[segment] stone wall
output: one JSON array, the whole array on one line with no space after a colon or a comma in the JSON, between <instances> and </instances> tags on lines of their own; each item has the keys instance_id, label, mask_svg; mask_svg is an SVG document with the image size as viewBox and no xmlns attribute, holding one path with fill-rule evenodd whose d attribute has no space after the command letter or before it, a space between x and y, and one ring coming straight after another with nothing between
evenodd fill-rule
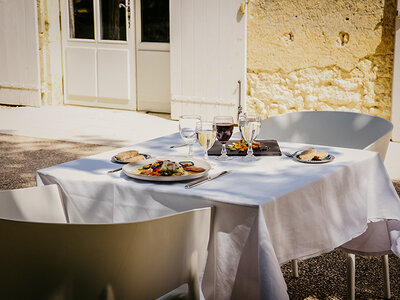
<instances>
[{"instance_id":1,"label":"stone wall","mask_svg":"<svg viewBox=\"0 0 400 300\"><path fill-rule=\"evenodd\" d=\"M395 0L258 0L251 0L248 5L247 60L247 107L260 113L263 118L273 115L294 111L309 110L333 110L362 112L390 119L391 113L391 98L396 4Z\"/></svg>"}]
</instances>

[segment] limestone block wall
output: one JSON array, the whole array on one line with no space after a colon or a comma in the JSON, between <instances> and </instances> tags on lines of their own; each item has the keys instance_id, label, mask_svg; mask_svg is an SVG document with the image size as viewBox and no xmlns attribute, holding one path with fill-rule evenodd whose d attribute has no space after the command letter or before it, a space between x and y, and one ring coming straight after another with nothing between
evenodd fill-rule
<instances>
[{"instance_id":1,"label":"limestone block wall","mask_svg":"<svg viewBox=\"0 0 400 300\"><path fill-rule=\"evenodd\" d=\"M39 45L40 57L40 65L42 100L42 104L47 105L56 105L63 104L62 62L61 37L59 18L60 12L59 5L59 1L51 0L37 0L38 12Z\"/></svg>"},{"instance_id":2,"label":"limestone block wall","mask_svg":"<svg viewBox=\"0 0 400 300\"><path fill-rule=\"evenodd\" d=\"M294 111L309 110L333 110L362 112L390 119L391 113L391 100L396 4L394 0L252 0L248 3L247 52L247 109L259 112L263 118L273 115Z\"/></svg>"}]
</instances>

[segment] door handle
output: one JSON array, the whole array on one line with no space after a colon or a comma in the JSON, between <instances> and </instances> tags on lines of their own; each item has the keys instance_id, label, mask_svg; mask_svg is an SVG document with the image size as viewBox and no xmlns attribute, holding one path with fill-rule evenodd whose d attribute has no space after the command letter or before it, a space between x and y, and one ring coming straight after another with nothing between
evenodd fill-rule
<instances>
[{"instance_id":1,"label":"door handle","mask_svg":"<svg viewBox=\"0 0 400 300\"><path fill-rule=\"evenodd\" d=\"M130 0L126 0L124 5L124 3L119 3L119 8L125 8L126 12L127 12L128 28L132 27L131 26L131 13L130 4Z\"/></svg>"}]
</instances>

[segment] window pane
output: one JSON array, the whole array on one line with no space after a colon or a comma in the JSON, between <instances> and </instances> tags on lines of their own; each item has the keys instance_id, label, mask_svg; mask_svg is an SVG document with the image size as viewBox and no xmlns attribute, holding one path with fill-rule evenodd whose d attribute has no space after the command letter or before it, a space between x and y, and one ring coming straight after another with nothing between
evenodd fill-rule
<instances>
[{"instance_id":1,"label":"window pane","mask_svg":"<svg viewBox=\"0 0 400 300\"><path fill-rule=\"evenodd\" d=\"M141 16L142 42L154 42L169 43L169 0L141 0Z\"/></svg>"},{"instance_id":2,"label":"window pane","mask_svg":"<svg viewBox=\"0 0 400 300\"><path fill-rule=\"evenodd\" d=\"M70 38L90 39L94 39L94 23L93 4L93 0L69 0L69 14L70 24L69 22L70 30Z\"/></svg>"},{"instance_id":3,"label":"window pane","mask_svg":"<svg viewBox=\"0 0 400 300\"><path fill-rule=\"evenodd\" d=\"M126 12L123 6L119 7L119 3L125 3L124 1L108 0L101 0L100 4L101 10L101 22L102 40L126 40Z\"/></svg>"}]
</instances>

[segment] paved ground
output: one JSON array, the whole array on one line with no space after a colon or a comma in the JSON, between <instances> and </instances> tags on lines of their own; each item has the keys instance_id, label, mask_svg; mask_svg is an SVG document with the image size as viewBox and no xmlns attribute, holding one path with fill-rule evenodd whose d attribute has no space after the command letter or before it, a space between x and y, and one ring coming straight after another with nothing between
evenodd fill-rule
<instances>
[{"instance_id":1,"label":"paved ground","mask_svg":"<svg viewBox=\"0 0 400 300\"><path fill-rule=\"evenodd\" d=\"M0 106L0 133L51 139L101 145L114 146L126 146L145 141L154 138L177 132L178 128L177 122L170 120L169 114L148 114L144 112L110 109L94 108L74 106L45 106L40 108Z\"/></svg>"},{"instance_id":2,"label":"paved ground","mask_svg":"<svg viewBox=\"0 0 400 300\"><path fill-rule=\"evenodd\" d=\"M150 139L176 132L178 131L178 125L176 121L171 120L169 114L149 114L145 112L70 106L45 106L41 108L0 106L0 133L77 142L110 146L127 146ZM400 180L400 143L390 143L385 162L390 178Z\"/></svg>"},{"instance_id":3,"label":"paved ground","mask_svg":"<svg viewBox=\"0 0 400 300\"><path fill-rule=\"evenodd\" d=\"M39 169L93 154L103 152L112 148L126 145L169 133L176 132L177 128L176 122L168 120L168 115L157 116L134 112L125 112L121 115L118 111L104 112L100 109L92 109L64 107L53 109L45 108L47 112L39 116L36 109L23 108L4 108L0 109L0 132L9 134L0 134L0 152L2 156L0 163L0 190L32 186L36 185L35 178L35 171ZM345 255L339 250L308 260L299 263L300 278L296 279L290 277L290 265L282 266L291 299L345 299L346 291L346 278ZM357 256L356 267L356 299L383 299L381 267L379 258L367 258ZM400 259L391 254L390 259L390 274L393 299L400 299ZM400 193L400 182L395 182L396 189ZM29 118L25 117L28 112L37 116ZM92 121L85 123L80 119L85 117ZM87 143L72 142L67 140L81 140ZM58 118L50 115L58 110ZM37 130L38 124L46 125ZM65 132L65 137L61 136L61 132ZM59 136L55 135L59 129ZM54 134L51 140L50 134Z\"/></svg>"}]
</instances>

